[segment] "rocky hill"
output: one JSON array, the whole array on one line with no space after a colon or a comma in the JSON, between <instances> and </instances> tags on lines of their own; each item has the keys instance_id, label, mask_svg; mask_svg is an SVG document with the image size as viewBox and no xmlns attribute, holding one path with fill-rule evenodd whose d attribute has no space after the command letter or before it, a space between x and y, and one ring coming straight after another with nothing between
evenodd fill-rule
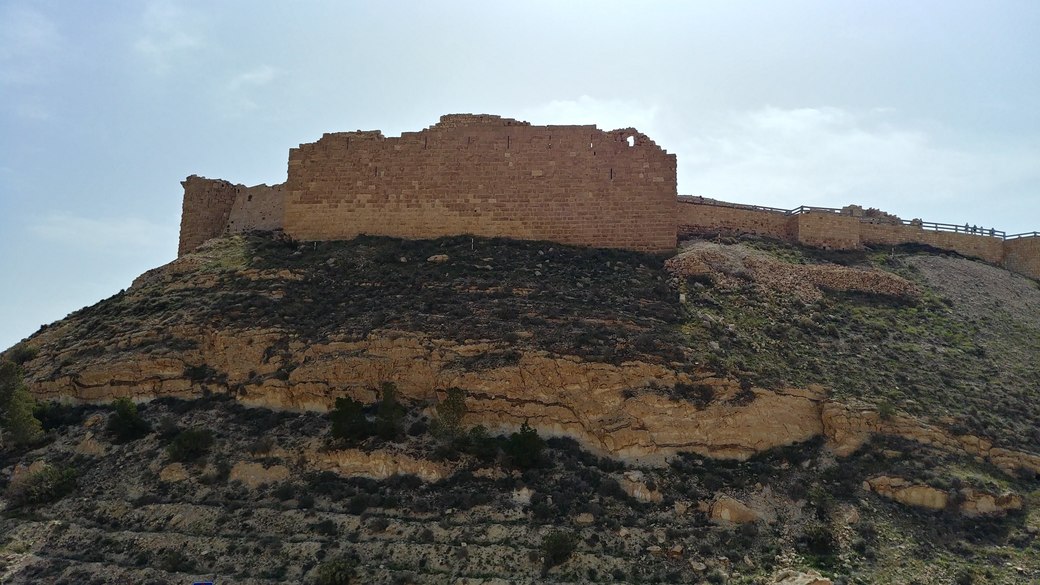
<instances>
[{"instance_id":1,"label":"rocky hill","mask_svg":"<svg viewBox=\"0 0 1040 585\"><path fill-rule=\"evenodd\" d=\"M0 571L4 583L180 583L207 576L221 583L813 583L1026 583L1040 578L1040 426L1040 289L1037 282L969 259L909 248L827 253L754 238L688 242L674 258L528 242L463 237L426 241L373 238L301 244L260 234L220 239L138 278L130 289L45 328L5 355L19 363L45 432L36 440L4 447Z\"/></svg>"}]
</instances>

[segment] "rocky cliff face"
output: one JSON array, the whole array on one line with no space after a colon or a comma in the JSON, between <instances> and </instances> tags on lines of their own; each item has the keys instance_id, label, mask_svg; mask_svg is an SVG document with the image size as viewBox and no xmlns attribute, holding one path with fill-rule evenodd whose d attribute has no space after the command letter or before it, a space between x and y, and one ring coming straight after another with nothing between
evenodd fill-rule
<instances>
[{"instance_id":1,"label":"rocky cliff face","mask_svg":"<svg viewBox=\"0 0 1040 585\"><path fill-rule=\"evenodd\" d=\"M422 430L452 387L464 389L467 413L461 424L508 435L526 422L542 436L573 440L587 454L642 468L610 475L617 495L725 530L732 522L777 525L790 534L785 546L815 546L804 506L816 506L830 535L858 532L849 515L868 512L852 496L967 516L1022 519L1040 467L1039 438L1025 433L1036 422L1028 388L994 404L994 413L1020 412L1013 420L978 411L985 390L1038 381L1037 368L1015 336L966 337L977 310L960 314L934 275L969 261L910 256L893 269L891 257L842 256L837 263L789 249L700 243L669 262L638 254L575 250L535 243L476 242L464 237L432 243L376 239L304 245L240 236L215 242L139 278L129 290L42 330L28 341L39 353L24 365L27 383L38 400L102 406L122 397L142 403L227 396L240 406L313 418L346 396L372 405L382 384L391 382L416 421L419 437L398 444L329 445L312 436L259 457L244 457L228 444L225 480L245 487L252 498L311 473L386 481L411 475L434 487L468 476L509 485L502 503L534 510L557 495L525 474L471 460L436 457ZM155 460L140 481L157 486L190 486L221 477L220 469ZM121 452L97 425L69 433L69 453L105 461ZM639 553L681 561L697 576L710 566L660 541ZM597 527L606 518L596 507L566 507L576 526ZM1028 312L1040 296L1014 278L1019 312ZM817 475L841 507L804 492ZM933 378L958 390L961 402L933 394ZM684 493L691 458L697 458L696 495ZM911 398L893 404L892 396L907 396L896 384L917 388ZM839 549L852 551L852 537L836 536ZM1020 321L1026 339L1039 319ZM755 480L732 483L735 468ZM876 368L869 378L862 374L872 359ZM955 361L957 367L925 372Z\"/></svg>"}]
</instances>

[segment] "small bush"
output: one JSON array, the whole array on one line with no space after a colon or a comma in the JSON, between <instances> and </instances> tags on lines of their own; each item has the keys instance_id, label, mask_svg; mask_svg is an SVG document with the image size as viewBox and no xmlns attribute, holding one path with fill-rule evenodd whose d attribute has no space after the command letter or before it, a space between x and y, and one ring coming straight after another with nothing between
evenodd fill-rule
<instances>
[{"instance_id":1,"label":"small bush","mask_svg":"<svg viewBox=\"0 0 1040 585\"><path fill-rule=\"evenodd\" d=\"M178 434L167 448L167 453L171 460L183 462L194 461L208 452L214 442L214 435L209 429L193 428L185 430Z\"/></svg>"},{"instance_id":2,"label":"small bush","mask_svg":"<svg viewBox=\"0 0 1040 585\"><path fill-rule=\"evenodd\" d=\"M397 401L395 384L386 381L382 386L382 396L377 410L375 428L377 434L384 440L394 440L401 434L402 428L401 422L405 413L404 407Z\"/></svg>"},{"instance_id":3,"label":"small bush","mask_svg":"<svg viewBox=\"0 0 1040 585\"><path fill-rule=\"evenodd\" d=\"M40 421L33 416L35 402L22 380L22 375L20 367L12 361L0 360L0 446L6 440L19 444L31 443L40 437L42 433L42 427Z\"/></svg>"},{"instance_id":4,"label":"small bush","mask_svg":"<svg viewBox=\"0 0 1040 585\"><path fill-rule=\"evenodd\" d=\"M510 457L514 465L523 469L528 469L537 466L541 461L542 452L545 446L544 440L525 421L518 432L511 434L505 446L505 451Z\"/></svg>"},{"instance_id":5,"label":"small bush","mask_svg":"<svg viewBox=\"0 0 1040 585\"><path fill-rule=\"evenodd\" d=\"M887 401L882 401L878 406L878 410L879 416L882 420L887 421L892 419L896 413L896 409L892 403Z\"/></svg>"},{"instance_id":6,"label":"small bush","mask_svg":"<svg viewBox=\"0 0 1040 585\"><path fill-rule=\"evenodd\" d=\"M195 571L195 564L191 559L179 550L171 550L162 555L159 562L159 567L164 571L176 573L176 572L189 573Z\"/></svg>"},{"instance_id":7,"label":"small bush","mask_svg":"<svg viewBox=\"0 0 1040 585\"><path fill-rule=\"evenodd\" d=\"M36 357L38 353L38 349L32 346L22 343L21 343L10 349L7 358L13 363L20 366Z\"/></svg>"},{"instance_id":8,"label":"small bush","mask_svg":"<svg viewBox=\"0 0 1040 585\"><path fill-rule=\"evenodd\" d=\"M317 569L316 585L349 585L353 577L355 570L355 564L351 559L341 558L322 563Z\"/></svg>"},{"instance_id":9,"label":"small bush","mask_svg":"<svg viewBox=\"0 0 1040 585\"><path fill-rule=\"evenodd\" d=\"M151 425L138 414L137 405L128 398L123 397L115 400L112 404L114 411L108 418L106 430L112 436L115 443L127 443L146 436L151 430Z\"/></svg>"},{"instance_id":10,"label":"small bush","mask_svg":"<svg viewBox=\"0 0 1040 585\"><path fill-rule=\"evenodd\" d=\"M44 431L48 431L70 426L74 426L79 424L83 421L85 412L88 407L80 406L75 406L55 401L43 403L37 403L32 415L40 422Z\"/></svg>"},{"instance_id":11,"label":"small bush","mask_svg":"<svg viewBox=\"0 0 1040 585\"><path fill-rule=\"evenodd\" d=\"M349 398L337 398L334 407L329 414L332 425L331 430L332 438L350 443L360 441L372 435L372 426L365 416L363 404L356 400Z\"/></svg>"},{"instance_id":12,"label":"small bush","mask_svg":"<svg viewBox=\"0 0 1040 585\"><path fill-rule=\"evenodd\" d=\"M577 542L577 537L573 532L565 531L553 531L546 535L543 540L541 546L541 550L543 554L543 572L546 572L553 567L561 564L567 561L572 555L576 548Z\"/></svg>"},{"instance_id":13,"label":"small bush","mask_svg":"<svg viewBox=\"0 0 1040 585\"><path fill-rule=\"evenodd\" d=\"M433 429L434 433L446 439L453 439L459 436L462 431L461 422L467 411L465 401L465 394L463 390L456 387L448 388L445 399L439 402L436 407L436 417L433 423Z\"/></svg>"},{"instance_id":14,"label":"small bush","mask_svg":"<svg viewBox=\"0 0 1040 585\"><path fill-rule=\"evenodd\" d=\"M8 485L6 496L10 508L39 505L56 501L75 490L77 486L76 480L77 474L74 468L68 467L54 467L48 465L36 472L20 477Z\"/></svg>"}]
</instances>

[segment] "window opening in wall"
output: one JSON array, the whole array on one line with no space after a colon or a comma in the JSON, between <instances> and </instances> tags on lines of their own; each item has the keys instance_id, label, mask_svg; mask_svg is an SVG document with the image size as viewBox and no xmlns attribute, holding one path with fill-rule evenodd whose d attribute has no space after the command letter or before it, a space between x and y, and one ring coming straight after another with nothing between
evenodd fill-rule
<instances>
[{"instance_id":1,"label":"window opening in wall","mask_svg":"<svg viewBox=\"0 0 1040 585\"><path fill-rule=\"evenodd\" d=\"M251 194L247 196L247 202L251 202L252 200L252 196Z\"/></svg>"},{"instance_id":2,"label":"window opening in wall","mask_svg":"<svg viewBox=\"0 0 1040 585\"><path fill-rule=\"evenodd\" d=\"M508 134L507 137L507 149L511 148L510 147L510 144L511 138Z\"/></svg>"},{"instance_id":3,"label":"window opening in wall","mask_svg":"<svg viewBox=\"0 0 1040 585\"><path fill-rule=\"evenodd\" d=\"M611 167L610 172L610 179L612 180L614 177L613 169Z\"/></svg>"},{"instance_id":4,"label":"window opening in wall","mask_svg":"<svg viewBox=\"0 0 1040 585\"><path fill-rule=\"evenodd\" d=\"M629 147L633 147L635 144L635 140L634 136L629 136L626 138Z\"/></svg>"},{"instance_id":5,"label":"window opening in wall","mask_svg":"<svg viewBox=\"0 0 1040 585\"><path fill-rule=\"evenodd\" d=\"M428 147L428 136L425 136L424 134L424 149L427 149Z\"/></svg>"}]
</instances>

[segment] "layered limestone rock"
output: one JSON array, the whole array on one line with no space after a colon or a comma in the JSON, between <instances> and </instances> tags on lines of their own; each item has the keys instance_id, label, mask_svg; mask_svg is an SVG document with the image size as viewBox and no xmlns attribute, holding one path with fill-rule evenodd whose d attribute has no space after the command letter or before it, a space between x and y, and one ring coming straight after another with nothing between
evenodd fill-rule
<instances>
[{"instance_id":1,"label":"layered limestone rock","mask_svg":"<svg viewBox=\"0 0 1040 585\"><path fill-rule=\"evenodd\" d=\"M873 406L857 402L843 403L828 400L821 408L823 430L832 449L838 456L846 456L856 451L875 434L897 436L923 444L937 447L950 452L958 452L986 459L1006 472L1014 474L1021 469L1034 473L1040 473L1040 456L1035 454L998 448L986 439L971 435L954 435L940 428L926 424L915 418L896 414L885 418Z\"/></svg>"},{"instance_id":2,"label":"layered limestone rock","mask_svg":"<svg viewBox=\"0 0 1040 585\"><path fill-rule=\"evenodd\" d=\"M526 420L543 435L573 437L594 452L634 462L658 464L681 451L717 458L744 459L770 448L804 441L822 434L838 456L849 456L875 434L891 435L986 459L1007 472L1025 469L1040 474L1040 456L996 447L983 437L958 436L905 415L882 417L874 406L857 402L841 403L827 399L825 389L815 386L774 391L752 388L754 401L732 400L742 392L734 380L711 377L698 378L665 365L633 361L614 365L536 351L523 352L512 364L475 371L460 369L458 361L505 351L504 345L481 342L461 344L417 334L386 331L360 341L334 340L310 346L290 339L277 328L237 331L171 327L164 334L195 341L196 347L170 355L129 351L158 332L136 332L132 337L108 340L114 347L129 349L101 360L79 362L78 369L47 377L36 375L28 380L36 398L106 403L121 396L140 401L169 396L192 399L210 391L231 391L243 404L276 409L326 411L338 397L349 396L365 402L374 402L381 382L395 382L402 400L427 406L438 401L438 390L454 386L467 389L467 425L481 424L496 432L511 432ZM717 399L705 407L671 397L659 390L692 383L710 387Z\"/></svg>"},{"instance_id":3,"label":"layered limestone rock","mask_svg":"<svg viewBox=\"0 0 1040 585\"><path fill-rule=\"evenodd\" d=\"M313 467L351 477L365 477L382 480L395 475L413 475L427 482L439 481L449 476L453 472L449 466L436 462L412 457L404 454L383 450L367 452L356 449L332 450L325 451L312 448L303 453L303 458Z\"/></svg>"},{"instance_id":4,"label":"layered limestone rock","mask_svg":"<svg viewBox=\"0 0 1040 585\"><path fill-rule=\"evenodd\" d=\"M770 585L832 585L832 581L813 571L806 573L799 571L789 570L785 570L776 575Z\"/></svg>"},{"instance_id":5,"label":"layered limestone rock","mask_svg":"<svg viewBox=\"0 0 1040 585\"><path fill-rule=\"evenodd\" d=\"M728 496L721 496L711 504L709 515L711 521L717 523L724 523L745 524L759 521L761 517L757 512L738 500Z\"/></svg>"},{"instance_id":6,"label":"layered limestone rock","mask_svg":"<svg viewBox=\"0 0 1040 585\"><path fill-rule=\"evenodd\" d=\"M212 331L173 329L176 336L198 341L198 348L181 352L178 357L125 352L108 359L84 363L77 372L30 381L37 398L106 402L118 397L146 400L164 396L195 397L207 389L233 389L237 399L247 405L279 409L326 411L343 395L372 403L382 382L394 382L402 401L428 405L437 401L437 390L454 386L467 389L467 424L482 424L493 431L512 432L525 421L544 435L574 437L595 453L654 464L682 451L720 458L742 459L771 448L808 440L823 432L819 410L825 397L822 389L752 390L754 401L727 400L742 393L737 381L710 377L694 380L690 375L663 365L629 361L617 365L534 351L523 353L514 364L472 372L458 368L459 360L504 350L489 343L458 344L421 335L389 332L360 341L333 341L308 346L287 340L278 330ZM663 389L694 382L711 387L717 400L704 408L667 396ZM206 367L220 375L204 378L194 373ZM285 348L273 356L270 347Z\"/></svg>"},{"instance_id":7,"label":"layered limestone rock","mask_svg":"<svg viewBox=\"0 0 1040 585\"><path fill-rule=\"evenodd\" d=\"M945 491L925 485L914 484L902 478L894 477L880 476L866 480L864 488L881 496L901 503L906 505L934 510L941 510L946 508L948 501L948 495Z\"/></svg>"},{"instance_id":8,"label":"layered limestone rock","mask_svg":"<svg viewBox=\"0 0 1040 585\"><path fill-rule=\"evenodd\" d=\"M911 506L935 510L945 509L953 503L961 514L971 517L993 515L1002 515L1012 511L1022 510L1023 500L1021 496L1011 493L997 495L970 488L965 488L954 494L955 498L945 491L926 485L913 483L901 477L878 476L867 480L864 484L864 489L874 492L883 497Z\"/></svg>"}]
</instances>

